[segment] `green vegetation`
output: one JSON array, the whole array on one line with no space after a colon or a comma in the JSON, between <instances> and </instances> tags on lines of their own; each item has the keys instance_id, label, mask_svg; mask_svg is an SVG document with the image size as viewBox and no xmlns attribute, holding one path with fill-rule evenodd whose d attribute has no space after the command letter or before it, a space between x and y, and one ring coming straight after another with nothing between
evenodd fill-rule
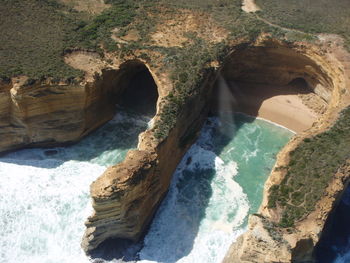
<instances>
[{"instance_id":1,"label":"green vegetation","mask_svg":"<svg viewBox=\"0 0 350 263\"><path fill-rule=\"evenodd\" d=\"M174 125L186 102L194 95L198 94L202 85L210 70L209 62L222 59L226 47L224 44L220 44L208 47L203 40L196 38L193 43L185 49L177 48L168 51L167 61L172 67L172 78L175 89L165 98L167 102L162 109L160 119L155 126L155 138L160 139L165 138L170 130Z\"/></svg>"},{"instance_id":2,"label":"green vegetation","mask_svg":"<svg viewBox=\"0 0 350 263\"><path fill-rule=\"evenodd\" d=\"M341 35L346 39L349 47L350 47L350 5L348 0L302 0L304 1L296 0L256 0L257 5L263 9L258 15L266 19L271 22L284 27L296 29L309 33L315 34L316 33L333 33Z\"/></svg>"},{"instance_id":3,"label":"green vegetation","mask_svg":"<svg viewBox=\"0 0 350 263\"><path fill-rule=\"evenodd\" d=\"M115 28L122 28L126 26L132 22L136 14L137 7L133 1L110 0L105 2L113 5L104 11L99 15L95 17L91 22L78 21L74 31L76 32L71 32L69 44L71 47L80 46L88 49L97 50L102 46L108 50L111 51L116 49L116 43L112 40L111 35L111 31Z\"/></svg>"},{"instance_id":4,"label":"green vegetation","mask_svg":"<svg viewBox=\"0 0 350 263\"><path fill-rule=\"evenodd\" d=\"M217 22L230 30L232 38L244 36L255 36L267 27L253 17L246 14L240 10L240 0L185 1L153 0L144 1L128 0L105 0L112 6L94 17L84 14L61 4L54 0L0 0L0 56L1 60L0 69L0 77L10 77L24 74L36 80L45 77L64 78L79 77L83 73L64 64L63 55L71 50L82 49L96 50L103 56L103 49L129 54L134 50L142 48L150 48L145 44L149 39L149 34L153 32L158 19L162 16L179 12L179 8L195 9L210 13ZM140 40L126 45L117 45L111 38L111 31L115 28L119 29L117 33L121 37L126 31L131 23L131 28L136 28L140 34ZM173 51L169 49L170 57ZM167 53L164 48L162 53ZM183 49L187 49L186 45Z\"/></svg>"},{"instance_id":5,"label":"green vegetation","mask_svg":"<svg viewBox=\"0 0 350 263\"><path fill-rule=\"evenodd\" d=\"M273 208L277 206L283 209L283 213L280 222L280 226L285 227L292 227L296 221L302 219L314 210L316 203L323 195L326 188L336 172L350 157L350 125L350 107L343 111L334 126L327 131L311 138L306 138L295 150L290 153L290 161L288 167L279 167L278 169L285 170L286 175L280 185L275 185L270 188L269 207Z\"/></svg>"},{"instance_id":6,"label":"green vegetation","mask_svg":"<svg viewBox=\"0 0 350 263\"><path fill-rule=\"evenodd\" d=\"M123 27L130 23L135 15L135 7L132 0L126 1L110 0L112 7L106 10L101 14L94 18L84 19L86 16L53 0L0 0L0 77L9 77L23 74L35 79L39 79L44 77L65 78L78 77L83 73L66 65L63 60L64 53L70 50L83 48L88 49L97 50L100 45L110 47L112 41L110 37L112 29L116 27Z\"/></svg>"},{"instance_id":7,"label":"green vegetation","mask_svg":"<svg viewBox=\"0 0 350 263\"><path fill-rule=\"evenodd\" d=\"M8 77L23 74L33 78L39 78L44 76L59 77L71 76L75 77L82 74L78 71L73 69L64 63L62 54L65 48L65 40L69 31L74 29L68 16L58 11L64 8L56 2L51 0L43 0L39 1L33 0L0 0L0 77Z\"/></svg>"}]
</instances>

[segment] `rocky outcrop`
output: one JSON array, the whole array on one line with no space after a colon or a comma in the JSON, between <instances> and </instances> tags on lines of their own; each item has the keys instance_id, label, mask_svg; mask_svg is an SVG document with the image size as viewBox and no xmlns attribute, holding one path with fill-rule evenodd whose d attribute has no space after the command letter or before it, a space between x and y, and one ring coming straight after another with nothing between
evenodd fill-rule
<instances>
[{"instance_id":1,"label":"rocky outcrop","mask_svg":"<svg viewBox=\"0 0 350 263\"><path fill-rule=\"evenodd\" d=\"M263 201L258 214L250 216L247 232L238 238L236 242L232 245L223 262L245 263L252 262L266 263L277 262L314 262L314 250L316 245L319 240L326 223L327 218L340 199L350 179L350 164L349 160L344 166L340 167L325 191L322 198L318 202L314 211L310 213L307 217L296 223L294 229L282 228L277 225L282 212L277 209L268 209L269 190L272 185L279 184L282 180L285 174L277 170L273 170L265 185ZM329 128L335 121L341 109L349 105L350 101L349 96L349 90L350 84L348 76L350 76L348 64L350 58L337 42L333 42L330 49L323 49L323 55L315 54L312 49L305 49L304 54L315 62L318 67L317 71L313 70L309 72L324 75L320 78L304 77L311 85L316 84L314 91L325 100L328 101L328 108L324 115L315 123L311 129L294 137L284 149L279 153L275 167L284 166L288 165L288 157L290 152L306 137L312 136ZM302 68L307 73L310 68L305 66ZM330 84L331 89L327 89L326 82ZM285 74L281 74L281 79L285 78ZM269 75L269 69L264 71ZM317 89L319 84L323 88ZM279 76L275 77L279 82ZM348 61L343 60L348 57ZM297 51L300 55L301 50Z\"/></svg>"},{"instance_id":2,"label":"rocky outcrop","mask_svg":"<svg viewBox=\"0 0 350 263\"><path fill-rule=\"evenodd\" d=\"M248 82L249 83L258 83L272 85L277 85L281 86L286 85L296 79L301 78L305 80L309 87L313 89L314 93L327 102L333 98L332 94L334 85L333 78L336 78L337 71L334 70L335 65L331 65L324 59L325 51L310 45L296 43L290 44L285 43L264 37L260 37L256 42L237 46L229 56L223 69L222 74L227 80Z\"/></svg>"},{"instance_id":3,"label":"rocky outcrop","mask_svg":"<svg viewBox=\"0 0 350 263\"><path fill-rule=\"evenodd\" d=\"M159 204L168 190L172 175L189 146L193 143L208 113L208 101L211 94L212 76L208 76L208 80L202 88L200 93L190 98L182 110L175 127L170 132L166 139L158 143L154 138L151 130L147 131L141 135L138 150L130 151L123 162L110 168L91 185L91 196L93 200L94 214L88 218L86 223L87 229L82 241L82 247L88 253L109 238L119 238L137 241L144 232L151 220Z\"/></svg>"},{"instance_id":4,"label":"rocky outcrop","mask_svg":"<svg viewBox=\"0 0 350 263\"><path fill-rule=\"evenodd\" d=\"M85 81L74 83L67 81L54 82L53 80L33 81L25 77L14 78L10 81L4 81L0 83L0 152L26 147L41 146L52 146L75 142L79 140L112 118L115 113L115 105L131 79L136 73L148 68L140 61L134 59L110 68L99 68L94 74L87 74Z\"/></svg>"},{"instance_id":5,"label":"rocky outcrop","mask_svg":"<svg viewBox=\"0 0 350 263\"><path fill-rule=\"evenodd\" d=\"M238 262L247 263L257 263L270 262L268 263L279 262L284 263L291 262L291 249L289 244L283 240L282 236L277 232L273 232L275 227L267 224L271 223L263 217L258 215L250 215L248 223L249 227L246 233L238 238L236 242L231 246L223 262L224 263L234 263Z\"/></svg>"},{"instance_id":6,"label":"rocky outcrop","mask_svg":"<svg viewBox=\"0 0 350 263\"><path fill-rule=\"evenodd\" d=\"M97 82L84 85L65 83L54 83L47 81L32 83L25 78L17 78L7 85L3 85L0 89L0 98L1 102L0 115L0 152L11 150L24 147L38 145L42 146L73 142L78 140L108 120L113 116L114 108L108 101L107 91L105 87Z\"/></svg>"},{"instance_id":7,"label":"rocky outcrop","mask_svg":"<svg viewBox=\"0 0 350 263\"><path fill-rule=\"evenodd\" d=\"M86 81L78 84L66 82L55 83L49 80L31 83L26 77L0 83L0 151L4 151L37 145L43 146L75 142L114 116L115 104L120 96L127 87L130 80L138 71L148 69L158 87L159 99L157 105L157 113L162 106L163 99L173 87L165 72L154 72L144 63L135 59L122 63L118 62L108 67L103 63L95 63L96 55L92 60L89 54L81 53L76 57L72 56L66 59L67 63L78 66L86 60L99 66L92 71L89 63L88 70ZM163 141L156 140L153 136L153 131L149 130L140 135L138 149L129 152L123 162L107 169L91 186L94 213L89 217L86 223L87 228L82 241L82 248L88 253L110 238L138 240L150 222L158 206L168 189L173 172L188 148L194 140L209 110L208 104L211 100L214 76L210 74L206 83L198 92L188 99L180 114L174 127ZM303 44L288 44L261 37L257 42L237 45L229 55L220 73L228 79L258 83L284 85L298 78L304 79L313 90L316 95L328 104L328 110L311 129L293 139L279 156L277 166L287 163L287 153L295 147L304 137L322 131L331 125L338 113L348 102L349 93L346 89L344 70L336 57L324 50ZM258 215L251 215L249 222L249 230L231 248L225 262L290 262L293 258L300 262L309 258L327 217L346 181L346 173L339 172L329 190L325 203L321 203L318 209L297 227L296 232L290 233L281 231L274 225L278 216L278 211L271 211L266 208L269 187L282 180L282 175L275 171L267 181L263 203Z\"/></svg>"},{"instance_id":8,"label":"rocky outcrop","mask_svg":"<svg viewBox=\"0 0 350 263\"><path fill-rule=\"evenodd\" d=\"M314 262L314 250L317 243L325 226L325 223L329 215L339 201L350 180L350 161L339 169L330 185L326 190L324 198L320 201L315 211L304 220L298 223L294 230L286 230L278 227L269 216L257 215L251 215L249 219L249 226L247 232L238 238L236 242L231 246L223 262L224 263L251 263L292 262Z\"/></svg>"},{"instance_id":9,"label":"rocky outcrop","mask_svg":"<svg viewBox=\"0 0 350 263\"><path fill-rule=\"evenodd\" d=\"M110 168L91 185L94 213L86 222L87 229L83 238L82 247L88 253L109 238L116 238L136 240L143 234L152 217L169 186L172 174L187 148L193 141L207 113L207 104L211 95L211 85L206 85L200 93L189 99L181 114L178 118L175 126L165 140L161 142L154 140L151 129L141 135L138 150L129 152L124 162ZM261 37L257 42L237 46L229 56L222 69L221 74L234 80L247 80L253 82L280 84L287 84L296 78L304 78L319 96L326 101L332 111L336 111L334 106L339 104L338 88L343 80L337 74L342 75L334 69L334 65L330 66L319 50L299 44L287 44ZM262 239L267 239L263 243L258 245L262 255L266 254L263 249L270 248L271 256L265 257L266 263L278 258L278 253L272 251L273 247L284 252L285 258L291 257L291 246L286 240L282 245L273 238L268 236L270 232L266 231L256 237L252 233L249 240L243 238L239 247L246 248ZM262 217L251 217L251 232L255 234L257 229L263 229L263 225L270 224L267 216L263 215ZM314 127L312 132L319 131L321 126L327 127L327 123L320 119L320 125ZM252 256L241 252L244 259ZM323 86L322 92L317 91L317 86ZM283 233L280 233L280 240L284 240ZM303 247L305 243L301 242L298 246ZM299 140L295 139L295 146Z\"/></svg>"}]
</instances>

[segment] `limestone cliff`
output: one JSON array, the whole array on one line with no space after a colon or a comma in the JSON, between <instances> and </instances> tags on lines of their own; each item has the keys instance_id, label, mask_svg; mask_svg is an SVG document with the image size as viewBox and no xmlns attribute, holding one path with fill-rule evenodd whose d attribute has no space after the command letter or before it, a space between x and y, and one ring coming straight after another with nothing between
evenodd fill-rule
<instances>
[{"instance_id":1,"label":"limestone cliff","mask_svg":"<svg viewBox=\"0 0 350 263\"><path fill-rule=\"evenodd\" d=\"M65 81L55 82L51 79L40 81L33 81L25 77L18 77L6 82L0 83L0 152L26 147L41 146L52 146L75 142L91 132L112 118L115 113L115 107L133 75L140 71L148 68L140 61L133 58L123 63L119 62L109 67L105 65L100 65L87 71L84 80L78 81ZM84 60L78 60L85 66ZM86 57L91 59L91 53Z\"/></svg>"},{"instance_id":2,"label":"limestone cliff","mask_svg":"<svg viewBox=\"0 0 350 263\"><path fill-rule=\"evenodd\" d=\"M199 94L188 100L181 113L175 126L165 140L158 142L154 139L151 129L141 135L138 150L130 151L123 162L110 168L91 185L91 195L93 202L94 214L88 218L86 223L87 229L83 238L82 247L87 253L109 238L119 238L137 241L144 232L159 204L168 190L172 175L184 154L195 138L208 113L208 103L213 85L213 76L209 75L206 83Z\"/></svg>"},{"instance_id":3,"label":"limestone cliff","mask_svg":"<svg viewBox=\"0 0 350 263\"><path fill-rule=\"evenodd\" d=\"M0 98L1 102L0 117L0 152L30 146L37 145L44 146L77 141L83 136L96 128L106 121L112 118L114 110L108 102L107 90L96 82L83 85L67 83L54 83L47 81L28 83L27 78L14 78L11 82L0 87Z\"/></svg>"}]
</instances>

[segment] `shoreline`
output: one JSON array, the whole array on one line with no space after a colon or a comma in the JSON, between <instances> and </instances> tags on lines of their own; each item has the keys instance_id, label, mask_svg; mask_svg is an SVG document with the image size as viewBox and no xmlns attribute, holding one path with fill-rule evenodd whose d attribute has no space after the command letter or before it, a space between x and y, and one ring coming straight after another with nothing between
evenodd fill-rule
<instances>
[{"instance_id":1,"label":"shoreline","mask_svg":"<svg viewBox=\"0 0 350 263\"><path fill-rule=\"evenodd\" d=\"M222 111L233 112L241 112L253 117L260 118L267 120L286 128L294 133L298 133L303 132L311 128L314 122L320 117L320 113L316 112L304 104L305 96L309 96L309 92L300 87L289 85L283 86L258 84L254 83L247 83L235 82L226 91L225 89L219 90L218 95L221 101L214 104L214 110L218 112Z\"/></svg>"},{"instance_id":2,"label":"shoreline","mask_svg":"<svg viewBox=\"0 0 350 263\"><path fill-rule=\"evenodd\" d=\"M301 93L295 92L297 93L290 92L293 88L289 86L281 87L271 87L276 90L270 94L266 93L267 87L262 85L252 85L250 86L246 84L241 93L236 97L237 105L236 111L241 112L254 117L269 121L273 123L289 130L296 134L307 130L312 127L313 123L319 118L319 114L315 112L303 103L303 99L300 97ZM277 91L284 90L287 94Z\"/></svg>"},{"instance_id":3,"label":"shoreline","mask_svg":"<svg viewBox=\"0 0 350 263\"><path fill-rule=\"evenodd\" d=\"M265 121L274 125L285 129L289 131L294 134L294 135L298 133L298 132L295 131L287 127L272 121L259 116L254 118Z\"/></svg>"}]
</instances>

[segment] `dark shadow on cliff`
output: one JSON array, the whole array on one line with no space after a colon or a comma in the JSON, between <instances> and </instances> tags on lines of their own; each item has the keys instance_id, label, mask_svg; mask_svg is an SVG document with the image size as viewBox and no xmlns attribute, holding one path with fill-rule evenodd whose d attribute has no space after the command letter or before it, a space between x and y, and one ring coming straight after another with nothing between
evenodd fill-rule
<instances>
[{"instance_id":1,"label":"dark shadow on cliff","mask_svg":"<svg viewBox=\"0 0 350 263\"><path fill-rule=\"evenodd\" d=\"M316 263L346 262L350 262L350 187L349 185L343 197L333 212L329 217L326 222L325 229L321 237L320 241L316 247L315 251ZM339 261L335 261L339 257Z\"/></svg>"},{"instance_id":2,"label":"dark shadow on cliff","mask_svg":"<svg viewBox=\"0 0 350 263\"><path fill-rule=\"evenodd\" d=\"M119 162L123 160L127 150L137 147L138 139L138 135L147 129L148 121L156 114L156 105L158 97L157 87L148 69L143 65L137 65L141 69L133 70L137 72L124 78L120 85L124 85L122 94L111 94L111 100L117 103L116 114L113 120L105 124L78 142L64 147L58 147L42 149L38 148L20 150L3 156L0 161L14 163L19 165L26 163L33 166L45 168L54 168L69 160L99 162L97 156L106 155L115 150L120 150L120 156L110 157L106 157L112 160ZM49 159L53 161L48 162L44 161ZM116 164L112 162L108 165Z\"/></svg>"}]
</instances>

